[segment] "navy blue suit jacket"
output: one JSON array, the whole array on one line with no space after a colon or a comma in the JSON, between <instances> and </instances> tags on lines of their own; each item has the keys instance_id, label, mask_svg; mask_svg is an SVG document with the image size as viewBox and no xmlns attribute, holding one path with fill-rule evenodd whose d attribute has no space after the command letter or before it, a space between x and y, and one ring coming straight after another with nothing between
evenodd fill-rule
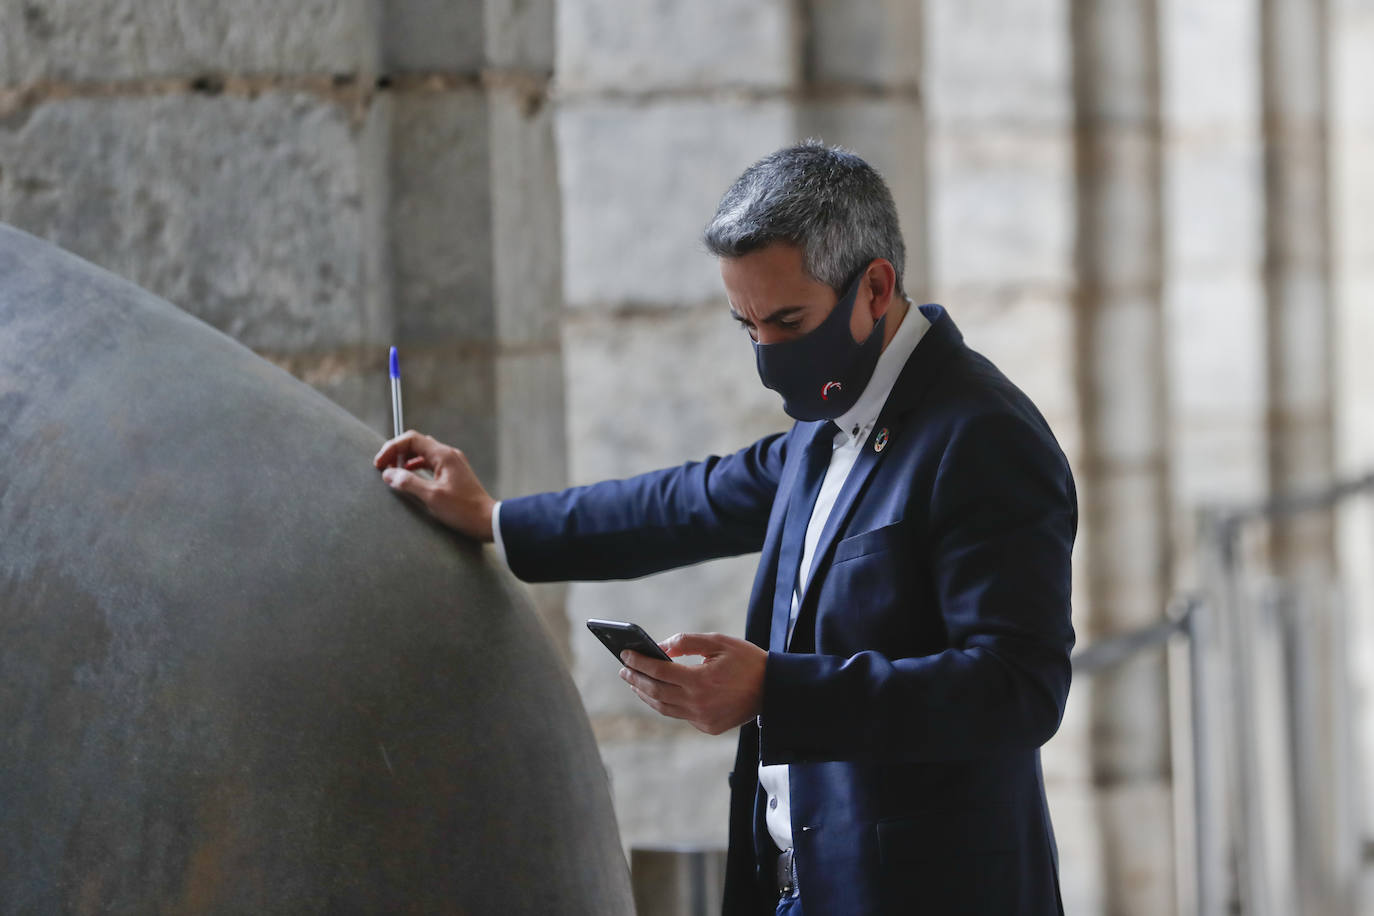
<instances>
[{"instance_id":1,"label":"navy blue suit jacket","mask_svg":"<svg viewBox=\"0 0 1374 916\"><path fill-rule=\"evenodd\" d=\"M967 347L949 315L936 305L921 307L932 324L904 368L825 525L789 651L782 650L802 537L829 454L830 434L823 423L802 423L735 453L649 474L503 502L502 533L511 569L526 581L629 578L718 557L762 550L746 618L746 638L769 651L760 719L741 727L732 790L725 914L771 914L776 903L773 845L764 824L757 764L790 764L792 822L800 887L807 916L872 913L973 914L1061 914L1056 851L1046 803L1038 749L1059 726L1070 682L1070 556L1077 525L1076 495L1070 469L1047 424L1028 398L986 359Z\"/></svg>"}]
</instances>

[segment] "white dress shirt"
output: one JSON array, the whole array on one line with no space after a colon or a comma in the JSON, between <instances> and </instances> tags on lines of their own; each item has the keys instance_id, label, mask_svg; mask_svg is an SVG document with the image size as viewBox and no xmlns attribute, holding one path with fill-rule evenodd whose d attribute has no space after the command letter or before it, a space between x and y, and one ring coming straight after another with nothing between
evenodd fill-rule
<instances>
[{"instance_id":1,"label":"white dress shirt","mask_svg":"<svg viewBox=\"0 0 1374 916\"><path fill-rule=\"evenodd\" d=\"M803 552L791 604L791 614L787 630L787 640L789 644L800 611L800 595L804 593L812 571L815 550L838 496L902 370L931 324L921 312L912 305L879 358L871 378L853 407L834 421L839 428L834 437L832 455L806 529ZM781 851L793 847L790 812L790 785L788 764L759 766L759 780L767 796L766 823L773 841Z\"/></svg>"},{"instance_id":2,"label":"white dress shirt","mask_svg":"<svg viewBox=\"0 0 1374 916\"><path fill-rule=\"evenodd\" d=\"M832 455L808 523L787 633L789 643L798 617L800 600L810 576L818 542L844 482L857 459L898 377L920 341L932 325L913 304L900 323L892 339L880 355L871 378L853 407L834 421L839 428L832 445ZM783 851L792 847L788 765L759 766L759 780L767 796L766 823L774 843ZM502 563L508 565L500 525L501 501L493 507L492 525L495 550Z\"/></svg>"}]
</instances>

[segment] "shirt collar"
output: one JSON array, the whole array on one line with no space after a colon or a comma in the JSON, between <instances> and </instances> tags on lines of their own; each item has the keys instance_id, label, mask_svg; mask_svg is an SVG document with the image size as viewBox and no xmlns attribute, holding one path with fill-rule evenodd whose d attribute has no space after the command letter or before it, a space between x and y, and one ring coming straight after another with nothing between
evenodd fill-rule
<instances>
[{"instance_id":1,"label":"shirt collar","mask_svg":"<svg viewBox=\"0 0 1374 916\"><path fill-rule=\"evenodd\" d=\"M892 339L881 353L870 380L854 405L834 420L839 429L834 443L838 446L848 442L853 445L865 438L875 423L901 372L922 338L932 324L908 298L908 308Z\"/></svg>"}]
</instances>

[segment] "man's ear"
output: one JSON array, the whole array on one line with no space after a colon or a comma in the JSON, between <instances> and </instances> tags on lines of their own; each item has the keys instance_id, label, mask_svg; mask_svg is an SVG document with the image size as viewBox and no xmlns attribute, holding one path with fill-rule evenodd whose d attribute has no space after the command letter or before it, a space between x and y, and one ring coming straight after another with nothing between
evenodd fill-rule
<instances>
[{"instance_id":1,"label":"man's ear","mask_svg":"<svg viewBox=\"0 0 1374 916\"><path fill-rule=\"evenodd\" d=\"M882 258L872 260L866 269L862 285L869 298L868 307L875 322L885 314L891 306L896 296L896 274L891 262Z\"/></svg>"}]
</instances>

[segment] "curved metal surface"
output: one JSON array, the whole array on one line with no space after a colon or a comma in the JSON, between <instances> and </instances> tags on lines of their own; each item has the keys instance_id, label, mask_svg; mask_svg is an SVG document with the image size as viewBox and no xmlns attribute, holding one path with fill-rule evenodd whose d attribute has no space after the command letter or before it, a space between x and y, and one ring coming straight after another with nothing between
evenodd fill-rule
<instances>
[{"instance_id":1,"label":"curved metal surface","mask_svg":"<svg viewBox=\"0 0 1374 916\"><path fill-rule=\"evenodd\" d=\"M521 592L472 545L442 530L380 483L369 463L382 438L314 391L160 299L40 240L0 224L0 912L223 912L630 913L631 890L602 763L574 686Z\"/></svg>"}]
</instances>

